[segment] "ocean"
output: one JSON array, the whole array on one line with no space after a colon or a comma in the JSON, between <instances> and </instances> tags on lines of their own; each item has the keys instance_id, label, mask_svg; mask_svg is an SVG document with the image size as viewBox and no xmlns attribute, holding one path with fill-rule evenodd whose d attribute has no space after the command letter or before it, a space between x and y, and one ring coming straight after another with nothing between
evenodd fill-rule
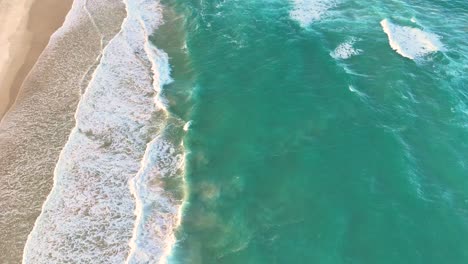
<instances>
[{"instance_id":1,"label":"ocean","mask_svg":"<svg viewBox=\"0 0 468 264\"><path fill-rule=\"evenodd\" d=\"M468 263L468 2L460 0L404 1L308 0L125 0L127 15L118 34L108 42L75 113L75 124L54 171L54 185L28 238L23 257L24 263L324 263L372 264L377 263Z\"/></svg>"}]
</instances>

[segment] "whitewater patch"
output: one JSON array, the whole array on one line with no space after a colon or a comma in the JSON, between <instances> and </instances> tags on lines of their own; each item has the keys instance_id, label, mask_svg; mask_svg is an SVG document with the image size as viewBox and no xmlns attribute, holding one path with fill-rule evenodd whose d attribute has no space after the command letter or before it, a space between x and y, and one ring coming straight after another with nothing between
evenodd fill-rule
<instances>
[{"instance_id":1,"label":"whitewater patch","mask_svg":"<svg viewBox=\"0 0 468 264\"><path fill-rule=\"evenodd\" d=\"M148 42L149 35L162 23L162 11L158 0L130 0L125 2L127 14L120 31L105 47L100 61L80 101L75 115L76 125L60 155L54 174L54 185L28 238L23 257L23 263L126 263L148 263L141 252L157 253L151 257L152 262L162 258L174 239L173 229L178 222L181 202L162 190L160 185L152 186L159 178L180 176L183 152L180 144L162 134L168 121L168 113L160 95L161 87L171 81L168 55ZM138 251L139 241L155 242ZM129 255L142 256L129 261ZM150 214L146 209L150 207L154 209ZM155 247L162 249L156 252Z\"/></svg>"},{"instance_id":2,"label":"whitewater patch","mask_svg":"<svg viewBox=\"0 0 468 264\"><path fill-rule=\"evenodd\" d=\"M330 56L331 56L336 59L347 59L353 56L358 55L362 53L362 50L358 49L356 49L353 47L357 39L353 38L349 39L349 40L342 43L337 46L334 51L330 52Z\"/></svg>"},{"instance_id":3,"label":"whitewater patch","mask_svg":"<svg viewBox=\"0 0 468 264\"><path fill-rule=\"evenodd\" d=\"M383 19L380 23L389 40L389 43L392 49L402 56L413 60L421 58L431 53L445 50L439 36L433 33L423 31L423 30L406 26L400 26L392 23L387 19Z\"/></svg>"},{"instance_id":4,"label":"whitewater patch","mask_svg":"<svg viewBox=\"0 0 468 264\"><path fill-rule=\"evenodd\" d=\"M331 8L335 7L337 3L335 0L292 0L293 8L290 13L290 17L294 20L298 21L301 26L305 28L311 25L312 23L320 20L327 16L328 12Z\"/></svg>"},{"instance_id":5,"label":"whitewater patch","mask_svg":"<svg viewBox=\"0 0 468 264\"><path fill-rule=\"evenodd\" d=\"M149 143L139 172L130 182L131 190L136 199L136 218L133 236L130 244L131 250L126 263L131 264L164 262L172 247L175 242L175 237L173 231L179 224L180 214L180 201L170 193L163 186L163 180L169 178L178 177L183 166L184 157L183 152L183 147L180 145L177 147L160 136Z\"/></svg>"},{"instance_id":6,"label":"whitewater patch","mask_svg":"<svg viewBox=\"0 0 468 264\"><path fill-rule=\"evenodd\" d=\"M187 121L189 122L186 122L183 128L184 131L188 131L192 125L192 121Z\"/></svg>"}]
</instances>

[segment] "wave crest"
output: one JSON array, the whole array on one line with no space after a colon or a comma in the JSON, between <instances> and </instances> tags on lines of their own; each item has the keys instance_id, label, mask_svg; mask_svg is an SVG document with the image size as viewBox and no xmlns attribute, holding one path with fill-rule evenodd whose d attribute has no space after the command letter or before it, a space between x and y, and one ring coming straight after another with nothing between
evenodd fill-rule
<instances>
[{"instance_id":1,"label":"wave crest","mask_svg":"<svg viewBox=\"0 0 468 264\"><path fill-rule=\"evenodd\" d=\"M390 46L399 54L404 57L414 60L425 56L431 53L445 50L439 36L433 33L426 32L420 29L406 26L400 26L392 23L387 19L383 19L380 23L384 31L388 37Z\"/></svg>"}]
</instances>

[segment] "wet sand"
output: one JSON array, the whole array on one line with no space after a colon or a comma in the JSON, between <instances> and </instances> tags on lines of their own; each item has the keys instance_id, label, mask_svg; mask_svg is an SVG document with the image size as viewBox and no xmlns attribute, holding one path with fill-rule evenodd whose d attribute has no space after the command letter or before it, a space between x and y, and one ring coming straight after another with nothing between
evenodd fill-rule
<instances>
[{"instance_id":1,"label":"wet sand","mask_svg":"<svg viewBox=\"0 0 468 264\"><path fill-rule=\"evenodd\" d=\"M12 104L16 97L25 78L30 71L47 44L52 34L63 24L66 15L70 9L73 0L29 0L7 1L0 1L0 48L4 51L0 56L0 120Z\"/></svg>"},{"instance_id":2,"label":"wet sand","mask_svg":"<svg viewBox=\"0 0 468 264\"><path fill-rule=\"evenodd\" d=\"M51 37L49 42L25 78L14 103L0 122L0 207L3 211L0 215L0 263L11 264L21 263L24 245L46 198L52 188L55 164L71 130L75 126L74 114L82 93L86 88L99 61L102 50L110 39L120 30L120 26L126 14L123 3L119 0L102 0L98 1L74 0L72 7L63 24ZM49 17L55 7L37 6L46 17L36 16L30 20L40 30L44 30L37 21ZM31 52L41 53L32 41ZM38 4L51 3L54 0L37 0ZM70 2L72 0L56 0L56 2L64 1ZM6 0L0 0L1 5Z\"/></svg>"}]
</instances>

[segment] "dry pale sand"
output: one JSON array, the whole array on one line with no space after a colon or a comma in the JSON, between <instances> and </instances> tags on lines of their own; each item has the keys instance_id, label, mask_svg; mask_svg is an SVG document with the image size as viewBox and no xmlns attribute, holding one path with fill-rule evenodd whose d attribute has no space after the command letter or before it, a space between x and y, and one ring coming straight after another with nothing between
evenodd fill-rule
<instances>
[{"instance_id":1,"label":"dry pale sand","mask_svg":"<svg viewBox=\"0 0 468 264\"><path fill-rule=\"evenodd\" d=\"M53 185L53 172L60 153L75 123L74 114L82 93L86 88L99 61L104 47L119 31L122 22L126 15L125 8L121 0L74 0L72 7L66 18L63 26L52 35L49 42L24 80L14 103L3 117L0 124L0 264L21 264L23 249L27 238L32 229L43 204ZM51 19L51 14L56 14L55 7L45 3L72 1L70 0L38 0L34 10L38 10L38 15L31 16L31 22L38 31L45 30L40 24L42 20ZM0 6L6 1L16 4L23 0L0 0ZM34 48L36 53L41 52Z\"/></svg>"},{"instance_id":2,"label":"dry pale sand","mask_svg":"<svg viewBox=\"0 0 468 264\"><path fill-rule=\"evenodd\" d=\"M73 0L17 0L13 1L5 0L0 0L0 48L3 52L0 55L0 120L12 104L16 97L25 78L46 46L50 37L62 24L66 15L70 8Z\"/></svg>"}]
</instances>

